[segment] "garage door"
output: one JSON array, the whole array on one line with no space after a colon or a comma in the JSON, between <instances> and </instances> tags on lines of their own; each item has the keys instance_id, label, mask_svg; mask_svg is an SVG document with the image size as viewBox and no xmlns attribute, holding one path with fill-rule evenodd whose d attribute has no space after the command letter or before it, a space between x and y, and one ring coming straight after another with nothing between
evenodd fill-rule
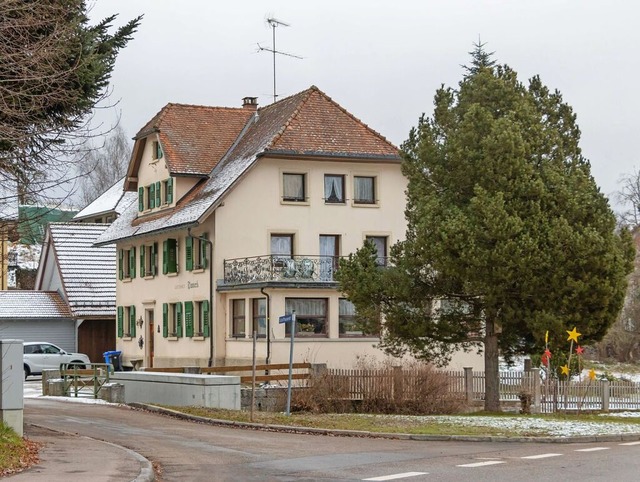
<instances>
[{"instance_id":1,"label":"garage door","mask_svg":"<svg viewBox=\"0 0 640 482\"><path fill-rule=\"evenodd\" d=\"M20 339L24 341L38 341L49 342L59 346L66 351L73 352L77 351L76 347L75 324L74 320L42 320L32 320L10 321L4 320L0 321L0 338L5 339Z\"/></svg>"}]
</instances>

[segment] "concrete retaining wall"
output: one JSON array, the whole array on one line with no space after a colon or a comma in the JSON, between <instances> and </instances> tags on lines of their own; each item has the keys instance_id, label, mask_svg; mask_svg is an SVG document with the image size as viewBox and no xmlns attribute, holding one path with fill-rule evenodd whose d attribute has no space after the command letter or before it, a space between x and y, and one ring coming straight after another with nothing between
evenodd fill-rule
<instances>
[{"instance_id":1,"label":"concrete retaining wall","mask_svg":"<svg viewBox=\"0 0 640 482\"><path fill-rule=\"evenodd\" d=\"M240 385L240 376L224 376L189 374L152 372L138 371L140 372L116 372L110 378L110 382L124 385L124 403L136 402L180 406L198 406L239 410L241 406Z\"/></svg>"}]
</instances>

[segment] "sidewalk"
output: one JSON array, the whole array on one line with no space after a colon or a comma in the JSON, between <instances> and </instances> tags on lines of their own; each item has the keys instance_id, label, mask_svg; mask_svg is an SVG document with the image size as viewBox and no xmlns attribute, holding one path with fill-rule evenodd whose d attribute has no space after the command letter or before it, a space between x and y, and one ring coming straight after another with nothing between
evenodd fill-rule
<instances>
[{"instance_id":1,"label":"sidewalk","mask_svg":"<svg viewBox=\"0 0 640 482\"><path fill-rule=\"evenodd\" d=\"M93 482L124 481L146 482L154 480L154 474L151 463L144 457L128 449L113 444L82 436L54 431L40 426L25 424L25 436L31 440L44 444L39 453L40 457L40 463L18 474L11 476L11 480L16 482L45 480L55 482L85 482L89 480Z\"/></svg>"}]
</instances>

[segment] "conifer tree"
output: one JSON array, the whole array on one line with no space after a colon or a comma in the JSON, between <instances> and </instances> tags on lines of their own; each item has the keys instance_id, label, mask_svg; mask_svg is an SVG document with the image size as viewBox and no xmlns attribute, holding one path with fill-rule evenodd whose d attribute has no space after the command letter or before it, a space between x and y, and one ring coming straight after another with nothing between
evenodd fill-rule
<instances>
[{"instance_id":1,"label":"conifer tree","mask_svg":"<svg viewBox=\"0 0 640 482\"><path fill-rule=\"evenodd\" d=\"M600 341L620 311L634 251L627 230L616 231L616 219L605 196L599 190L579 146L580 133L574 113L558 91L551 92L536 75L525 87L510 67L497 65L478 43L457 90L441 87L435 94L433 117L422 116L403 146L403 171L408 180L406 215L408 225L405 241L396 244L391 251L391 268L381 270L372 265L375 253L369 245L342 263L338 275L342 291L353 301L364 325L376 324L382 316L381 347L391 354L411 353L418 358L444 364L456 349L470 347L473 341L482 341L485 361L485 410L499 411L499 358L541 352L547 331L558 340L567 338L565 331L577 326L584 342Z\"/></svg>"}]
</instances>

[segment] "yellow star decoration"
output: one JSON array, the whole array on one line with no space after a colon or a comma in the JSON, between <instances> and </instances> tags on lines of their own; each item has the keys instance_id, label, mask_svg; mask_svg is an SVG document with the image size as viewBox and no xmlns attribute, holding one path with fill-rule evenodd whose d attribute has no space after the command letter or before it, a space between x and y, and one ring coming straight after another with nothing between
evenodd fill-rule
<instances>
[{"instance_id":1,"label":"yellow star decoration","mask_svg":"<svg viewBox=\"0 0 640 482\"><path fill-rule=\"evenodd\" d=\"M569 331L567 329L567 332L569 336L567 340L568 341L574 340L577 344L578 342L578 337L582 335L576 331L578 330L574 326L573 330Z\"/></svg>"},{"instance_id":2,"label":"yellow star decoration","mask_svg":"<svg viewBox=\"0 0 640 482\"><path fill-rule=\"evenodd\" d=\"M594 369L591 369L588 374L590 380L595 380L596 378L596 373Z\"/></svg>"},{"instance_id":3,"label":"yellow star decoration","mask_svg":"<svg viewBox=\"0 0 640 482\"><path fill-rule=\"evenodd\" d=\"M561 367L562 375L566 375L569 376L569 369L568 365L565 365Z\"/></svg>"}]
</instances>

